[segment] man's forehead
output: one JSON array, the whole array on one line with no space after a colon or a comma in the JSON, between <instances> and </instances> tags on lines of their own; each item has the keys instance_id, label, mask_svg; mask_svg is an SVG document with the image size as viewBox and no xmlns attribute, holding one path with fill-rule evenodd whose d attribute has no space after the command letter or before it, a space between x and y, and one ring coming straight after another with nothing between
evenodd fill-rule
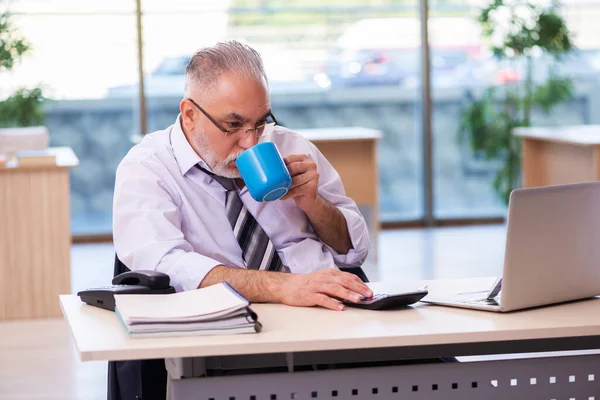
<instances>
[{"instance_id":1,"label":"man's forehead","mask_svg":"<svg viewBox=\"0 0 600 400\"><path fill-rule=\"evenodd\" d=\"M245 122L249 122L257 116L254 115L260 115L260 118L265 118L269 115L271 111L270 106L268 101L260 109L253 112L254 116L246 115L237 111L231 111L228 113L226 113L226 117L239 121Z\"/></svg>"},{"instance_id":2,"label":"man's forehead","mask_svg":"<svg viewBox=\"0 0 600 400\"><path fill-rule=\"evenodd\" d=\"M262 98L262 99L257 96L246 99L234 98L223 98L216 101L214 103L216 107L222 115L233 118L233 119L247 121L268 115L271 109L270 101L267 96L267 99Z\"/></svg>"}]
</instances>

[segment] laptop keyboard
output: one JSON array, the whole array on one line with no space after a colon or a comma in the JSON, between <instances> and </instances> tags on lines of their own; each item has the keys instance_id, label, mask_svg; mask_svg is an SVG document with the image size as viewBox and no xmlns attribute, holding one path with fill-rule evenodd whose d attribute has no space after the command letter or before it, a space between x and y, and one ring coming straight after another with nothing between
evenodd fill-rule
<instances>
[{"instance_id":1,"label":"laptop keyboard","mask_svg":"<svg viewBox=\"0 0 600 400\"><path fill-rule=\"evenodd\" d=\"M462 303L467 304L477 304L484 305L499 306L499 303L494 299L480 298L482 299L470 299L463 301L462 302Z\"/></svg>"}]
</instances>

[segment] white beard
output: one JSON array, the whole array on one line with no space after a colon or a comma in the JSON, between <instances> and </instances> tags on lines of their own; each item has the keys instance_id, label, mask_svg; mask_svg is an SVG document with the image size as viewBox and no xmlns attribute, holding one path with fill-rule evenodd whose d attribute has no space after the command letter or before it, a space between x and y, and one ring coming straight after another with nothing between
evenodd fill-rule
<instances>
[{"instance_id":1,"label":"white beard","mask_svg":"<svg viewBox=\"0 0 600 400\"><path fill-rule=\"evenodd\" d=\"M241 150L228 156L223 160L219 161L218 156L214 153L209 144L207 138L206 133L204 132L194 136L196 137L195 143L200 156L211 169L214 174L233 179L242 177L234 163L235 161L244 150Z\"/></svg>"}]
</instances>

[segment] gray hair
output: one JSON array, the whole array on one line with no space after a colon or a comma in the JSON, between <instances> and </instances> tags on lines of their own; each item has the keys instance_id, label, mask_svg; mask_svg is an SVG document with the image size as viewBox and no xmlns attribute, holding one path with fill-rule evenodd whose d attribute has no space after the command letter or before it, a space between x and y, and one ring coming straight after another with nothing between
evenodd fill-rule
<instances>
[{"instance_id":1,"label":"gray hair","mask_svg":"<svg viewBox=\"0 0 600 400\"><path fill-rule=\"evenodd\" d=\"M184 95L189 98L195 91L209 92L216 84L221 74L225 72L232 72L240 77L267 81L262 60L260 54L255 50L249 46L236 41L229 41L225 42L220 42L213 46L200 49L192 56L186 68L185 77Z\"/></svg>"}]
</instances>

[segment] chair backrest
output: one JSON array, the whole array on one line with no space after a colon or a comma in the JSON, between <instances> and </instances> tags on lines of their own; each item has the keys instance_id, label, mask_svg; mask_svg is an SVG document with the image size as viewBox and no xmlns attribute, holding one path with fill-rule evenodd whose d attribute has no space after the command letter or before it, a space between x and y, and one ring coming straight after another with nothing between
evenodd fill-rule
<instances>
[{"instance_id":1,"label":"chair backrest","mask_svg":"<svg viewBox=\"0 0 600 400\"><path fill-rule=\"evenodd\" d=\"M123 273L128 272L131 270L121 262L116 253L115 252L114 268L113 277L115 277L120 274Z\"/></svg>"},{"instance_id":2,"label":"chair backrest","mask_svg":"<svg viewBox=\"0 0 600 400\"><path fill-rule=\"evenodd\" d=\"M351 273L357 276L364 282L369 282L367 275L361 267L356 267L354 268L340 268L341 271Z\"/></svg>"}]
</instances>

